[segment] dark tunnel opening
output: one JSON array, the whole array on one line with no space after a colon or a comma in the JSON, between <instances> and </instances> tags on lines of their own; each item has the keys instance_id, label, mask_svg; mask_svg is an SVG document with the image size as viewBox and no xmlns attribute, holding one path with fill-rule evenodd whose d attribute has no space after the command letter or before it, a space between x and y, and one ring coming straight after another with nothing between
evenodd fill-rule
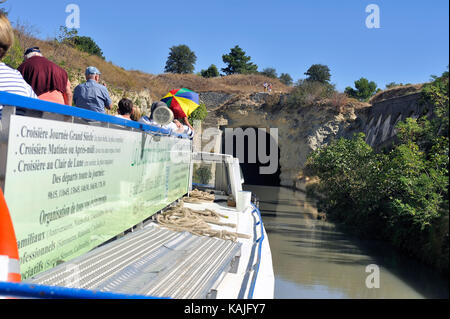
<instances>
[{"instance_id":1,"label":"dark tunnel opening","mask_svg":"<svg viewBox=\"0 0 450 319\"><path fill-rule=\"evenodd\" d=\"M259 129L252 127L238 129L223 129L222 140L222 153L227 154L239 159L246 185L274 186L280 186L281 181L280 178L281 171L280 162L280 150L277 141L265 130ZM263 134L266 136L259 136ZM265 144L263 143L265 139ZM274 170L274 165L276 165Z\"/></svg>"}]
</instances>

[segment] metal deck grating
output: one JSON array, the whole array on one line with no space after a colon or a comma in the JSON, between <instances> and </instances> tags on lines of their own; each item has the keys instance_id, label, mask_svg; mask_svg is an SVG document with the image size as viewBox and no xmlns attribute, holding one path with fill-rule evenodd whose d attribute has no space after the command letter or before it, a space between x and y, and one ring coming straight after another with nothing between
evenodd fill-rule
<instances>
[{"instance_id":1,"label":"metal deck grating","mask_svg":"<svg viewBox=\"0 0 450 319\"><path fill-rule=\"evenodd\" d=\"M79 258L61 265L34 278L28 282L42 285L78 288L130 294L148 295L181 299L204 299L228 270L234 258L240 254L241 244L214 238L194 236L188 233L177 233L153 225L149 227L129 235L102 247L98 248Z\"/></svg>"}]
</instances>

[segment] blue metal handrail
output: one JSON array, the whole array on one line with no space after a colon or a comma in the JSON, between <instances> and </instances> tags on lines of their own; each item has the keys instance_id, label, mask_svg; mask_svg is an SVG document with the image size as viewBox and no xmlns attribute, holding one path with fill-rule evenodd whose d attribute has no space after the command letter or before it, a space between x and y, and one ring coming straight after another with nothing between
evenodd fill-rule
<instances>
[{"instance_id":1,"label":"blue metal handrail","mask_svg":"<svg viewBox=\"0 0 450 319\"><path fill-rule=\"evenodd\" d=\"M63 115L76 117L80 118L123 126L140 130L154 134L169 135L181 138L190 138L185 134L181 134L175 133L170 130L128 120L105 114L83 109L81 108L68 106L26 97L2 91L0 91L0 104L6 107L10 106L44 112L48 112Z\"/></svg>"},{"instance_id":2,"label":"blue metal handrail","mask_svg":"<svg viewBox=\"0 0 450 319\"><path fill-rule=\"evenodd\" d=\"M161 300L170 298L155 297L151 296L135 295L122 294L89 290L60 287L54 287L22 283L18 283L0 282L0 296L20 298L47 299L156 299Z\"/></svg>"},{"instance_id":3,"label":"blue metal handrail","mask_svg":"<svg viewBox=\"0 0 450 319\"><path fill-rule=\"evenodd\" d=\"M253 299L254 290L255 288L258 275L262 256L262 245L265 238L264 231L264 227L261 213L259 209L253 204L252 203L253 209L252 214L257 213L259 217L259 222L256 223L255 226L260 226L261 230L261 237L255 241L258 243L258 253L256 265L254 267L254 274L249 291L248 297L249 299Z\"/></svg>"}]
</instances>

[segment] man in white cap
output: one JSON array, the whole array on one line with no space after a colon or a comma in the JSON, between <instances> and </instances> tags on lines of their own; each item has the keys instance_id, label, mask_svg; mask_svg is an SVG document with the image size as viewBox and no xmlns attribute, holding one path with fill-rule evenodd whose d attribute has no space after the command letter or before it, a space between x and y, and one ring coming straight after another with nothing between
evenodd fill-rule
<instances>
[{"instance_id":1,"label":"man in white cap","mask_svg":"<svg viewBox=\"0 0 450 319\"><path fill-rule=\"evenodd\" d=\"M87 82L84 83L77 86L74 91L73 98L75 105L78 107L100 113L105 113L105 109L111 109L112 105L112 101L106 87L98 83L100 78L101 72L95 67L91 66L86 69L86 73L85 73Z\"/></svg>"}]
</instances>

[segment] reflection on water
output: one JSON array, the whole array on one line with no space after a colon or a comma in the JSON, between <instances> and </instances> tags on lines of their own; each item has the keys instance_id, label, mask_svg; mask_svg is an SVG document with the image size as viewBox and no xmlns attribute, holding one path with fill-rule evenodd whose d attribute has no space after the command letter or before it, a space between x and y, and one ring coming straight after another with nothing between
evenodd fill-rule
<instances>
[{"instance_id":1,"label":"reflection on water","mask_svg":"<svg viewBox=\"0 0 450 319\"><path fill-rule=\"evenodd\" d=\"M332 223L317 219L317 212L313 203L308 201L304 193L284 188L246 185L245 190L251 191L259 198L261 211L271 246L275 277L275 298L290 299L331 299L338 298L375 299L448 298L448 279L441 276L431 269L403 256L387 245L379 242L359 240L341 232ZM380 270L380 289L370 289L366 288L366 278L371 274L366 272L366 266L376 264Z\"/></svg>"}]
</instances>

